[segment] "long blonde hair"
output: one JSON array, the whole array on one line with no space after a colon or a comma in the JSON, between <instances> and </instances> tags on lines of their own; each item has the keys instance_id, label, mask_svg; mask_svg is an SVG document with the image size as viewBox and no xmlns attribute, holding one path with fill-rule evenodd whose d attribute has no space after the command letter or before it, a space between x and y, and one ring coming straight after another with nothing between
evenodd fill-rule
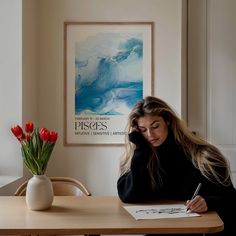
<instances>
[{"instance_id":1,"label":"long blonde hair","mask_svg":"<svg viewBox=\"0 0 236 236\"><path fill-rule=\"evenodd\" d=\"M193 164L209 181L227 186L231 183L230 171L228 162L221 153L216 147L208 143L199 137L193 134L187 127L186 123L178 117L171 107L166 103L160 99L152 96L149 96L138 102L132 110L129 116L127 127L127 134L133 130L138 128L138 121L140 117L144 117L146 115L155 115L159 116L163 118L165 122L169 124L169 129L172 130L175 139L177 143L181 145L185 153L191 160ZM158 158L154 152L153 152L148 164L149 173L152 181L153 188L157 188L162 182L158 170L160 170ZM132 158L135 147L136 146L127 140L126 141L124 158L121 162L121 175L127 173L130 169L131 158ZM225 172L223 176L216 170L220 168L224 168ZM155 179L158 179L158 183L155 182ZM158 178L154 178L154 175L158 176Z\"/></svg>"}]
</instances>

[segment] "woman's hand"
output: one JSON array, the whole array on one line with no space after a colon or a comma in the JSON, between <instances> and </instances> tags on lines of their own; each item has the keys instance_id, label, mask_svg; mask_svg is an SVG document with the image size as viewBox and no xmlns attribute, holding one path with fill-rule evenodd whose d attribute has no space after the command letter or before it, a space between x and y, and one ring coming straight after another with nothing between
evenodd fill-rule
<instances>
[{"instance_id":1,"label":"woman's hand","mask_svg":"<svg viewBox=\"0 0 236 236\"><path fill-rule=\"evenodd\" d=\"M189 199L186 203L186 206L187 210L192 211L190 212L202 213L207 211L208 209L207 203L206 202L204 198L199 195L197 195L194 199L190 200Z\"/></svg>"},{"instance_id":2,"label":"woman's hand","mask_svg":"<svg viewBox=\"0 0 236 236\"><path fill-rule=\"evenodd\" d=\"M147 148L151 148L150 144L148 142L142 134L142 133L136 130L135 130L130 133L129 134L129 141L130 141L136 145L138 147Z\"/></svg>"}]
</instances>

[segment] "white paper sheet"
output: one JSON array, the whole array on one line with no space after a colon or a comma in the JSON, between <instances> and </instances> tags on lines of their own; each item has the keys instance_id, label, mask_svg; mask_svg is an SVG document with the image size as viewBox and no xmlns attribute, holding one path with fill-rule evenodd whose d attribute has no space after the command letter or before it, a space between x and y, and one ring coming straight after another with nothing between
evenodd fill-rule
<instances>
[{"instance_id":1,"label":"white paper sheet","mask_svg":"<svg viewBox=\"0 0 236 236\"><path fill-rule=\"evenodd\" d=\"M186 206L183 204L167 204L163 205L137 205L127 206L123 206L136 220L145 219L153 219L170 218L189 217L193 217L200 216L199 214L191 212L186 212Z\"/></svg>"}]
</instances>

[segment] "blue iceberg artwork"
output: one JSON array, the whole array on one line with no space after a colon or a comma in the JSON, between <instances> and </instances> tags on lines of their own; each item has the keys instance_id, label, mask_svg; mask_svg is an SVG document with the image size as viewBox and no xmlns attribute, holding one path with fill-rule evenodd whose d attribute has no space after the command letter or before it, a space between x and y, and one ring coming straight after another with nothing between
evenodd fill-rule
<instances>
[{"instance_id":1,"label":"blue iceberg artwork","mask_svg":"<svg viewBox=\"0 0 236 236\"><path fill-rule=\"evenodd\" d=\"M85 41L76 42L75 53L75 115L121 115L128 114L130 110L135 104L139 100L143 98L143 45L142 34L138 33L130 35L127 33L98 33L92 36L88 36Z\"/></svg>"}]
</instances>

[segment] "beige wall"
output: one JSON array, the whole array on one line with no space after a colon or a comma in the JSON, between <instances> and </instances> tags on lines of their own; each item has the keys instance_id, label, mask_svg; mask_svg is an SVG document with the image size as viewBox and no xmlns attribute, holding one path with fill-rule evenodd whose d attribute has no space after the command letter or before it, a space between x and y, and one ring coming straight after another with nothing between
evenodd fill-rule
<instances>
[{"instance_id":1,"label":"beige wall","mask_svg":"<svg viewBox=\"0 0 236 236\"><path fill-rule=\"evenodd\" d=\"M50 175L71 176L82 180L94 195L116 195L116 182L119 175L119 160L123 151L123 147L113 146L93 146L67 147L63 146L63 108L64 104L63 91L63 25L64 21L152 21L155 23L154 36L154 79L154 94L164 99L173 106L178 113L182 111L181 102L181 71L182 49L181 45L182 37L182 0L176 0L66 0L41 0L39 1L23 0L23 5L24 9L33 9L33 13L29 10L23 12L28 21L23 23L24 33L26 34L23 38L26 42L23 53L30 58L24 58L23 70L25 73L25 80L31 84L25 84L23 90L28 94L32 93L31 88L37 93L32 95L32 101L26 100L26 95L23 95L23 103L24 110L29 116L33 114L28 109L38 109L33 113L38 125L47 127L58 131L60 136L53 153L53 155L49 163L47 174ZM29 22L32 17L32 24Z\"/></svg>"},{"instance_id":2,"label":"beige wall","mask_svg":"<svg viewBox=\"0 0 236 236\"><path fill-rule=\"evenodd\" d=\"M236 23L235 19L236 1L232 0L223 1L217 0L188 0L189 13L188 26L189 26L188 35L189 42L188 73L189 94L188 101L188 124L191 130L195 131L210 142L217 146L229 161L232 173L233 182L236 187L236 130L235 126L236 112L236 99L235 95L236 81L236 48L235 44L236 38L236 33L235 29Z\"/></svg>"},{"instance_id":3,"label":"beige wall","mask_svg":"<svg viewBox=\"0 0 236 236\"><path fill-rule=\"evenodd\" d=\"M20 151L17 140L12 135L9 128L14 124L22 122L21 115L22 117L22 93L21 89L22 85L22 52L21 48L22 38L22 8L21 1L15 0L12 1L2 0L0 2L0 30L1 34L0 39L0 150L1 148L0 157L0 195L2 192L2 186L20 177L22 172L21 158L18 158Z\"/></svg>"},{"instance_id":4,"label":"beige wall","mask_svg":"<svg viewBox=\"0 0 236 236\"><path fill-rule=\"evenodd\" d=\"M40 124L53 128L60 133L60 138L55 150L53 158L50 161L48 173L52 175L64 175L77 177L83 181L89 188L93 194L116 194L116 181L118 177L118 173L119 159L123 149L122 147L101 147L97 146L87 147L64 147L62 142L63 140L63 74L63 21L155 21L155 47L154 51L155 55L155 94L163 98L169 102L175 107L177 111L181 111L181 12L182 8L181 1L165 0L83 0L40 0L40 39L40 62L39 95L39 114Z\"/></svg>"}]
</instances>

